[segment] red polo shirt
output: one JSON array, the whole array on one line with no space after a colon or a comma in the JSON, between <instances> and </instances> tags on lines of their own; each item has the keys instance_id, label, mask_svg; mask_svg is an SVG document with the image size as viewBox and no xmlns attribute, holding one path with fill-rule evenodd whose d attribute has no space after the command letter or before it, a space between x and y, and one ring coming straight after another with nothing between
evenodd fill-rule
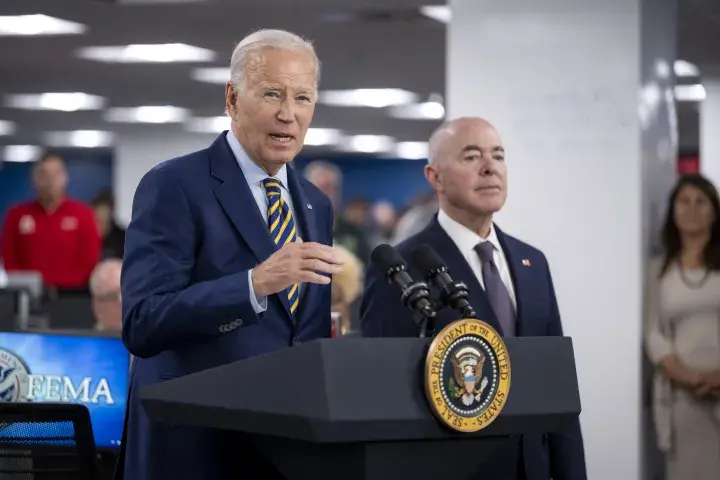
<instances>
[{"instance_id":1,"label":"red polo shirt","mask_svg":"<svg viewBox=\"0 0 720 480\"><path fill-rule=\"evenodd\" d=\"M0 237L2 257L6 271L28 270L40 272L46 284L62 288L81 288L87 286L91 272L99 260L101 243L91 207L71 199L64 199L54 211L48 213L40 203L35 201L13 207L7 214Z\"/></svg>"}]
</instances>

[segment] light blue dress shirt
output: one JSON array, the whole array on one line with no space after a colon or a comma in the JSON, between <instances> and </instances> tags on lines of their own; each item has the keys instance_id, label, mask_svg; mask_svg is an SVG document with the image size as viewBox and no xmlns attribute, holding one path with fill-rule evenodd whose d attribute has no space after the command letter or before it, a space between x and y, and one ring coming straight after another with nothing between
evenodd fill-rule
<instances>
[{"instance_id":1,"label":"light blue dress shirt","mask_svg":"<svg viewBox=\"0 0 720 480\"><path fill-rule=\"evenodd\" d=\"M268 173L261 169L257 164L252 161L230 129L226 135L226 139L243 173L260 212L266 223L268 220L268 211L269 201L262 181L269 177ZM281 183L281 196L289 208L294 219L298 219L296 218L291 196L288 189L287 172L286 166L284 166L276 173L275 178L279 179ZM267 308L267 298L265 297L258 299L253 291L252 280L252 268L248 273L248 282L250 286L250 298L254 310L257 314L264 312ZM298 237L300 237L299 225L297 221L295 223L298 230Z\"/></svg>"}]
</instances>

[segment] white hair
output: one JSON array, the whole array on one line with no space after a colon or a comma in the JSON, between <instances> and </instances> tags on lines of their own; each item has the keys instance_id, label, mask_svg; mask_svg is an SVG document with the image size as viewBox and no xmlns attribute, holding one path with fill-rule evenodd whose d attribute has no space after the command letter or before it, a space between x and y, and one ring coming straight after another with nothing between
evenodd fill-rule
<instances>
[{"instance_id":1,"label":"white hair","mask_svg":"<svg viewBox=\"0 0 720 480\"><path fill-rule=\"evenodd\" d=\"M325 160L314 160L307 164L303 172L305 178L312 183L317 174L325 172L330 174L335 178L338 183L342 183L342 170L335 164Z\"/></svg>"},{"instance_id":2,"label":"white hair","mask_svg":"<svg viewBox=\"0 0 720 480\"><path fill-rule=\"evenodd\" d=\"M270 29L264 29L255 32L247 36L237 44L233 52L230 64L231 81L237 90L242 90L247 71L248 59L257 52L267 48L271 48L288 51L305 52L311 54L314 59L316 67L316 89L319 84L320 74L320 61L311 42L293 33L284 30Z\"/></svg>"},{"instance_id":3,"label":"white hair","mask_svg":"<svg viewBox=\"0 0 720 480\"><path fill-rule=\"evenodd\" d=\"M119 291L122 265L122 260L115 258L111 258L102 261L97 264L92 273L89 282L89 287L90 291L93 296L104 296L115 293L118 289Z\"/></svg>"}]
</instances>

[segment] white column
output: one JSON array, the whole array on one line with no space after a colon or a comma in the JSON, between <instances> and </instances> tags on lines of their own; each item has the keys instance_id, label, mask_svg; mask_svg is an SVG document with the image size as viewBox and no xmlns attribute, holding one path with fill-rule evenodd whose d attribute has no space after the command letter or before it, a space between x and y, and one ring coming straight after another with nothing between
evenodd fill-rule
<instances>
[{"instance_id":1,"label":"white column","mask_svg":"<svg viewBox=\"0 0 720 480\"><path fill-rule=\"evenodd\" d=\"M130 221L134 194L138 184L146 172L159 163L172 158L188 154L208 147L217 136L188 133L182 134L176 133L158 132L156 128L150 128L148 133L143 134L139 133L125 134L119 136L115 150L113 176L117 220L125 225Z\"/></svg>"},{"instance_id":2,"label":"white column","mask_svg":"<svg viewBox=\"0 0 720 480\"><path fill-rule=\"evenodd\" d=\"M701 172L706 176L715 184L717 188L720 188L720 77L711 77L713 78L703 79L702 83L706 91L706 98L702 103L700 109L700 164Z\"/></svg>"},{"instance_id":3,"label":"white column","mask_svg":"<svg viewBox=\"0 0 720 480\"><path fill-rule=\"evenodd\" d=\"M641 0L623 2L587 0L450 0L452 19L449 26L447 83L448 117L482 116L496 125L506 147L509 176L509 199L496 221L507 232L543 250L550 263L566 334L573 337L583 410L581 416L589 478L635 480L641 473L641 323L643 268L658 219L649 212L658 210L673 178L672 96L670 70L674 57L674 13L671 0L654 2L646 8Z\"/></svg>"}]
</instances>

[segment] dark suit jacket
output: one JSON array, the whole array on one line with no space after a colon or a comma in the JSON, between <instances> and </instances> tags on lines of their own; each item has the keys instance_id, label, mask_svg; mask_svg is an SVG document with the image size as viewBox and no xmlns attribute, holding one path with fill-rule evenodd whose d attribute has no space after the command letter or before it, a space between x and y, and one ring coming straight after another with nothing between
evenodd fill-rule
<instances>
[{"instance_id":1,"label":"dark suit jacket","mask_svg":"<svg viewBox=\"0 0 720 480\"><path fill-rule=\"evenodd\" d=\"M516 331L518 336L562 336L563 332L553 285L547 261L542 252L502 232L495 226L498 238L508 260L517 299L518 309ZM561 434L525 435L522 441L522 449L527 480L585 480L586 476L583 442L578 421L574 428ZM399 291L391 285L371 265L366 276L365 291L361 308L362 335L370 337L414 337L419 334L410 312L404 308L399 300ZM425 229L396 246L399 253L406 259L410 259L413 249L423 243L428 244L444 258L453 279L465 283L471 294L471 303L479 318L488 323L502 334L502 329L478 280L455 244L434 217ZM460 314L446 308L439 311L435 326L437 331L458 318ZM422 279L423 275L410 266L410 273L413 278ZM529 260L530 266L524 265L523 260Z\"/></svg>"},{"instance_id":2,"label":"dark suit jacket","mask_svg":"<svg viewBox=\"0 0 720 480\"><path fill-rule=\"evenodd\" d=\"M125 479L132 480L254 478L249 470L256 458L242 438L226 432L157 424L149 421L139 400L139 392L145 386L233 362L321 337L330 337L330 286L304 284L297 317L297 327L293 327L286 293L269 296L266 311L258 316L252 308L248 271L268 258L276 249L243 174L223 134L207 149L162 163L147 173L140 182L135 195L131 222L127 228L122 278L123 308L123 341L135 358L131 374L125 448ZM332 207L326 196L288 167L288 185L304 241L332 245ZM227 388L253 388L249 385L228 385Z\"/></svg>"}]
</instances>

